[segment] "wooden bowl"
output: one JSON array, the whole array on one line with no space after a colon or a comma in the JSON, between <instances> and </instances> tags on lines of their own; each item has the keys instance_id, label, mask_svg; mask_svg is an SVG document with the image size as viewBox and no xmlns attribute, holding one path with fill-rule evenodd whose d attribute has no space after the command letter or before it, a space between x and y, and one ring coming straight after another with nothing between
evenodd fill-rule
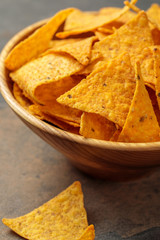
<instances>
[{"instance_id":1,"label":"wooden bowl","mask_svg":"<svg viewBox=\"0 0 160 240\"><path fill-rule=\"evenodd\" d=\"M106 178L114 180L125 180L138 177L150 172L160 166L160 142L148 143L121 143L98 140L92 139L88 139L78 135L66 132L44 122L33 116L17 103L12 93L12 83L9 77L9 73L4 64L4 60L13 47L19 42L28 36L47 21L45 19L26 28L14 36L7 44L1 52L0 63L0 81L1 93L8 104L12 109L28 127L32 130L44 140L56 149L63 153L75 166L84 172L91 175L102 178Z\"/></svg>"}]
</instances>

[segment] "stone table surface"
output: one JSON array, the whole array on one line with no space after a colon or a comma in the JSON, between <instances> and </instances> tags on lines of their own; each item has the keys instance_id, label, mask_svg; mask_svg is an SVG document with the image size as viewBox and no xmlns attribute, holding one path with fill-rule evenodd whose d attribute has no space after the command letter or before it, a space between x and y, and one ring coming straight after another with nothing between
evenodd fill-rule
<instances>
[{"instance_id":1,"label":"stone table surface","mask_svg":"<svg viewBox=\"0 0 160 240\"><path fill-rule=\"evenodd\" d=\"M96 240L120 240L124 239L131 240L160 240L160 170L158 169L149 176L129 182L111 182L93 178L84 174L72 166L69 161L65 157L42 140L23 124L7 105L0 95L0 220L4 217L17 217L29 212L39 206L53 197L75 181L79 180L82 184L84 195L85 205L88 215L89 224L95 224ZM4 46L7 41L17 32L32 23L41 19L51 16L60 9L73 6L85 10L97 10L102 7L111 5L111 1L101 0L60 0L56 1L52 0L0 0L0 50ZM11 231L0 222L0 240L16 240L23 239ZM139 8L147 9L153 1L145 0L138 3ZM112 6L123 6L123 1L117 0L112 0Z\"/></svg>"}]
</instances>

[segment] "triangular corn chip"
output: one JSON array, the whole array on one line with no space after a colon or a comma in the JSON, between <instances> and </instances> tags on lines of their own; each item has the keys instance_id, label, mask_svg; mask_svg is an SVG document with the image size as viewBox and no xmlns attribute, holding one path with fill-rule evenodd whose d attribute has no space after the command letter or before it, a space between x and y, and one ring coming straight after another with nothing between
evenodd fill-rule
<instances>
[{"instance_id":1,"label":"triangular corn chip","mask_svg":"<svg viewBox=\"0 0 160 240\"><path fill-rule=\"evenodd\" d=\"M82 112L79 110L71 108L67 106L66 106L59 104L56 100L51 102L46 105L39 105L39 109L44 113L50 115L54 117L57 117L61 119L73 122L80 124L80 120Z\"/></svg>"},{"instance_id":2,"label":"triangular corn chip","mask_svg":"<svg viewBox=\"0 0 160 240\"><path fill-rule=\"evenodd\" d=\"M155 45L154 52L154 75L155 73L154 77L156 84L155 82L156 94L159 107L160 110L160 47L156 46Z\"/></svg>"},{"instance_id":3,"label":"triangular corn chip","mask_svg":"<svg viewBox=\"0 0 160 240\"><path fill-rule=\"evenodd\" d=\"M104 15L97 13L86 13L79 10L78 9L73 12L67 19L65 23L64 30L64 32L60 32L55 35L60 38L65 38L71 35L75 35L87 32L92 31L104 25L112 22L118 19L119 18L129 10L129 7L126 6L117 12L113 12L112 14L108 15ZM82 20L83 18L83 22Z\"/></svg>"},{"instance_id":4,"label":"triangular corn chip","mask_svg":"<svg viewBox=\"0 0 160 240\"><path fill-rule=\"evenodd\" d=\"M18 103L26 109L30 108L29 107L32 103L28 98L24 96L23 92L15 82L13 85L13 94Z\"/></svg>"},{"instance_id":5,"label":"triangular corn chip","mask_svg":"<svg viewBox=\"0 0 160 240\"><path fill-rule=\"evenodd\" d=\"M88 226L88 227L80 238L79 240L94 240L95 238L95 234L94 225L92 225Z\"/></svg>"},{"instance_id":6,"label":"triangular corn chip","mask_svg":"<svg viewBox=\"0 0 160 240\"><path fill-rule=\"evenodd\" d=\"M139 54L139 59L141 66L141 71L143 78L144 82L148 84L154 85L155 86L154 69L154 62L153 51L153 47L148 47L150 48L145 48L142 52L140 56Z\"/></svg>"},{"instance_id":7,"label":"triangular corn chip","mask_svg":"<svg viewBox=\"0 0 160 240\"><path fill-rule=\"evenodd\" d=\"M93 36L93 37L83 39L83 40L73 43L58 47L59 48L54 49L54 48L49 50L48 52L50 53L53 52L67 53L71 55L73 57L80 63L83 65L87 65L88 64L90 59L92 46L93 42L97 40L97 37Z\"/></svg>"},{"instance_id":8,"label":"triangular corn chip","mask_svg":"<svg viewBox=\"0 0 160 240\"><path fill-rule=\"evenodd\" d=\"M5 64L8 69L13 71L17 69L23 65L27 62L36 57L41 53L46 50L49 46L50 41L55 33L59 27L65 20L70 13L75 10L72 8L68 8L70 9L66 9L59 12L54 16L43 26L37 30L31 35L26 39L19 43L9 54L5 62Z\"/></svg>"},{"instance_id":9,"label":"triangular corn chip","mask_svg":"<svg viewBox=\"0 0 160 240\"><path fill-rule=\"evenodd\" d=\"M46 121L51 124L64 130L70 132L77 134L79 134L79 125L75 123L67 121L64 121L64 118L63 120L56 117L54 117L43 112L42 112L37 104L33 104L29 106L29 109L28 109L30 113L39 119Z\"/></svg>"},{"instance_id":10,"label":"triangular corn chip","mask_svg":"<svg viewBox=\"0 0 160 240\"><path fill-rule=\"evenodd\" d=\"M145 87L143 79L140 70L140 64L141 63L137 62L136 67L136 79L137 83L135 92L130 108L125 124L119 137L118 141L127 142L150 142L159 141L160 139L160 129L154 112L152 104L147 91Z\"/></svg>"},{"instance_id":11,"label":"triangular corn chip","mask_svg":"<svg viewBox=\"0 0 160 240\"><path fill-rule=\"evenodd\" d=\"M114 58L118 54L125 52L125 51L130 53L132 65L134 66L136 59L139 58L139 55L143 54L143 49L149 47L153 45L153 41L151 31L148 24L148 20L147 16L145 12L142 11L127 23L117 30L116 29L115 33L96 43L95 44L93 48L94 54L95 56L97 52L97 55L101 56L101 55L106 59Z\"/></svg>"},{"instance_id":12,"label":"triangular corn chip","mask_svg":"<svg viewBox=\"0 0 160 240\"><path fill-rule=\"evenodd\" d=\"M40 207L25 215L14 219L8 219L4 218L2 222L18 234L23 237L27 239L42 240L48 240L52 239L56 240L75 239L79 239L82 235L85 230L88 226L86 212L84 208L83 198L83 194L81 188L81 184L78 182L74 182L72 185L62 192L57 196L44 204Z\"/></svg>"},{"instance_id":13,"label":"triangular corn chip","mask_svg":"<svg viewBox=\"0 0 160 240\"><path fill-rule=\"evenodd\" d=\"M79 84L63 95L58 98L57 101L62 104L87 112L100 114L109 120L122 126L123 126L129 110L130 104L132 100L134 93L135 85L135 80L134 71L131 65L129 55L127 54L123 54L108 63L104 63L89 75L86 79L82 80Z\"/></svg>"},{"instance_id":14,"label":"triangular corn chip","mask_svg":"<svg viewBox=\"0 0 160 240\"><path fill-rule=\"evenodd\" d=\"M118 26L116 25L117 23L121 25L123 25L124 24L133 18L136 14L134 12L128 11L127 12L122 15L122 16L118 18L118 21L113 22L113 26L115 23L116 26L114 27ZM111 7L107 7L105 8L101 8L99 12L101 14L105 15L109 15L113 13L113 12L117 12L117 14L120 10L121 12L121 8ZM107 27L107 25L104 26Z\"/></svg>"},{"instance_id":15,"label":"triangular corn chip","mask_svg":"<svg viewBox=\"0 0 160 240\"><path fill-rule=\"evenodd\" d=\"M55 40L51 40L49 44L49 48L57 49L59 47L64 46L68 44L74 43L82 40L84 38L69 38L67 39L63 39Z\"/></svg>"},{"instance_id":16,"label":"triangular corn chip","mask_svg":"<svg viewBox=\"0 0 160 240\"><path fill-rule=\"evenodd\" d=\"M118 36L119 34L120 47L120 51L128 51L131 57L131 61L134 65L136 61L136 60L141 54L143 49L147 47L149 47L153 45L153 41L151 31L149 26L149 22L146 13L143 11L141 11L132 19L127 23L117 30Z\"/></svg>"},{"instance_id":17,"label":"triangular corn chip","mask_svg":"<svg viewBox=\"0 0 160 240\"><path fill-rule=\"evenodd\" d=\"M55 100L57 97L77 84L77 81L70 77L70 75L74 74L79 71L84 67L70 56L62 55L54 53L55 54L49 54L34 60L26 64L16 71L10 74L12 80L18 84L21 89L34 100L43 104L49 101Z\"/></svg>"},{"instance_id":18,"label":"triangular corn chip","mask_svg":"<svg viewBox=\"0 0 160 240\"><path fill-rule=\"evenodd\" d=\"M116 130L116 127L114 123L103 117L98 114L84 112L82 115L81 119L80 130L80 134L87 138L91 138L103 140L110 140Z\"/></svg>"},{"instance_id":19,"label":"triangular corn chip","mask_svg":"<svg viewBox=\"0 0 160 240\"><path fill-rule=\"evenodd\" d=\"M152 4L151 6L146 12L149 18L150 20L151 18L151 21L155 23L159 30L160 30L160 5L156 4Z\"/></svg>"}]
</instances>

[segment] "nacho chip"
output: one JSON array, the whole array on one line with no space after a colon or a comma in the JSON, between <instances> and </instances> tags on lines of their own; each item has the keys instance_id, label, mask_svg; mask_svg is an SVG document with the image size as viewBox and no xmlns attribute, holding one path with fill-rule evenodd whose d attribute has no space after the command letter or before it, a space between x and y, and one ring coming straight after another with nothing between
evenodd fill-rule
<instances>
[{"instance_id":1,"label":"nacho chip","mask_svg":"<svg viewBox=\"0 0 160 240\"><path fill-rule=\"evenodd\" d=\"M52 116L57 117L64 120L80 124L80 120L82 112L79 110L71 108L67 106L66 106L59 104L56 100L49 103L46 105L39 105L39 109L44 113Z\"/></svg>"},{"instance_id":2,"label":"nacho chip","mask_svg":"<svg viewBox=\"0 0 160 240\"><path fill-rule=\"evenodd\" d=\"M153 45L153 41L151 32L149 26L148 19L146 13L143 11L141 11L137 16L130 21L119 29L120 30L117 30L119 36L120 44L121 51L128 51L130 54L132 63L135 64L135 62L138 56L141 55L143 49L147 47L149 47Z\"/></svg>"},{"instance_id":3,"label":"nacho chip","mask_svg":"<svg viewBox=\"0 0 160 240\"><path fill-rule=\"evenodd\" d=\"M88 227L80 238L79 240L94 240L95 238L95 232L94 227L95 226L92 225L88 226Z\"/></svg>"},{"instance_id":4,"label":"nacho chip","mask_svg":"<svg viewBox=\"0 0 160 240\"><path fill-rule=\"evenodd\" d=\"M140 70L140 64L139 61L136 65L136 79L137 83L135 92L130 108L125 124L119 137L118 141L125 142L150 142L159 141L160 139L160 129L153 109L152 104L147 91L145 87L143 79Z\"/></svg>"},{"instance_id":5,"label":"nacho chip","mask_svg":"<svg viewBox=\"0 0 160 240\"><path fill-rule=\"evenodd\" d=\"M54 124L53 125L62 129L68 132L75 133L75 134L79 134L79 124L67 121L64 121L64 119L62 119L52 116L41 111L38 105L37 104L33 104L31 105L30 105L28 110L29 110L30 113L36 117L41 120L46 121L50 124Z\"/></svg>"},{"instance_id":6,"label":"nacho chip","mask_svg":"<svg viewBox=\"0 0 160 240\"><path fill-rule=\"evenodd\" d=\"M150 20L151 18L151 21L155 23L159 30L160 30L160 6L157 4L152 4L151 7L146 11L148 12L146 12L149 18Z\"/></svg>"},{"instance_id":7,"label":"nacho chip","mask_svg":"<svg viewBox=\"0 0 160 240\"><path fill-rule=\"evenodd\" d=\"M80 134L87 138L91 138L103 140L109 140L113 135L116 129L116 127L114 123L103 117L98 114L84 112L82 115L81 119L80 130Z\"/></svg>"},{"instance_id":8,"label":"nacho chip","mask_svg":"<svg viewBox=\"0 0 160 240\"><path fill-rule=\"evenodd\" d=\"M127 12L122 15L122 16L118 18L118 20L112 23L114 27L115 25L116 29L119 25L119 27L126 23L134 17L135 17L136 14L134 12L128 11ZM104 14L108 15L112 14L114 12L118 12L122 9L121 8L111 7L107 7L105 8L101 8L99 12L101 14L106 15ZM134 4L136 3L135 1Z\"/></svg>"},{"instance_id":9,"label":"nacho chip","mask_svg":"<svg viewBox=\"0 0 160 240\"><path fill-rule=\"evenodd\" d=\"M4 218L2 222L18 234L23 237L28 239L41 240L58 239L56 240L63 239L76 239L80 238L85 230L88 226L86 212L84 208L83 195L80 182L74 182L72 185L62 192L57 196L44 204L40 207L25 215L14 219L8 219Z\"/></svg>"},{"instance_id":10,"label":"nacho chip","mask_svg":"<svg viewBox=\"0 0 160 240\"><path fill-rule=\"evenodd\" d=\"M99 40L103 40L105 38L109 35L110 35L110 33L106 33L99 31L95 31L95 35L97 36Z\"/></svg>"},{"instance_id":11,"label":"nacho chip","mask_svg":"<svg viewBox=\"0 0 160 240\"><path fill-rule=\"evenodd\" d=\"M92 31L102 26L110 23L118 19L119 18L129 10L129 8L125 6L124 8L117 12L113 12L112 14L108 15L104 15L97 13L97 14L90 12L92 13L86 13L79 10L78 9L76 10L69 16L68 17L65 23L64 30L64 32L60 32L55 35L60 38L65 38L71 35L75 35L87 32ZM83 18L83 22L82 20Z\"/></svg>"},{"instance_id":12,"label":"nacho chip","mask_svg":"<svg viewBox=\"0 0 160 240\"><path fill-rule=\"evenodd\" d=\"M58 98L57 101L62 104L87 112L100 114L109 120L122 126L123 126L129 110L130 104L132 100L134 92L135 86L134 71L131 65L129 55L127 54L123 54L108 63L102 63L102 65L89 75L86 79L82 80L79 84L63 95Z\"/></svg>"},{"instance_id":13,"label":"nacho chip","mask_svg":"<svg viewBox=\"0 0 160 240\"><path fill-rule=\"evenodd\" d=\"M113 58L119 54L125 52L125 51L130 53L132 65L134 66L136 60L142 53L143 49L149 47L153 45L153 41L151 31L148 24L148 20L147 16L145 12L141 11L140 13L127 23L117 30L116 29L115 33L98 42L94 45L93 49L98 56L103 55L104 58L108 60L108 59Z\"/></svg>"},{"instance_id":14,"label":"nacho chip","mask_svg":"<svg viewBox=\"0 0 160 240\"><path fill-rule=\"evenodd\" d=\"M75 43L82 40L84 38L70 38L66 39L62 39L56 40L51 40L49 44L49 48L57 49L57 48L68 44Z\"/></svg>"},{"instance_id":15,"label":"nacho chip","mask_svg":"<svg viewBox=\"0 0 160 240\"><path fill-rule=\"evenodd\" d=\"M5 64L8 69L13 71L19 68L27 62L36 57L41 53L46 50L49 46L50 41L56 32L59 27L65 20L70 13L75 10L72 8L68 8L70 9L66 9L59 12L53 17L43 26L41 27L37 30L31 35L27 38L19 43L9 54L5 62Z\"/></svg>"},{"instance_id":16,"label":"nacho chip","mask_svg":"<svg viewBox=\"0 0 160 240\"><path fill-rule=\"evenodd\" d=\"M144 82L150 85L151 87L151 85L155 86L154 69L154 62L153 51L153 47L148 47L150 48L145 48L142 52L140 56L139 54L139 59L141 66L141 70ZM138 58L137 56L136 58Z\"/></svg>"},{"instance_id":17,"label":"nacho chip","mask_svg":"<svg viewBox=\"0 0 160 240\"><path fill-rule=\"evenodd\" d=\"M66 46L61 46L55 49L54 48L49 50L48 53L56 52L63 53L67 53L73 57L80 63L83 65L87 65L89 62L91 54L91 50L93 42L97 40L97 37L93 36L94 37L87 38L77 42L65 45Z\"/></svg>"},{"instance_id":18,"label":"nacho chip","mask_svg":"<svg viewBox=\"0 0 160 240\"><path fill-rule=\"evenodd\" d=\"M156 28L152 28L151 33L152 31L152 37L155 45L160 45L160 30L159 30Z\"/></svg>"},{"instance_id":19,"label":"nacho chip","mask_svg":"<svg viewBox=\"0 0 160 240\"><path fill-rule=\"evenodd\" d=\"M69 76L81 70L84 67L71 57L70 56L62 55L54 53L55 54L49 54L34 60L26 64L16 71L10 74L12 80L16 82L23 91L33 99L38 102L44 104L49 101L55 100L57 97L77 84L77 81Z\"/></svg>"},{"instance_id":20,"label":"nacho chip","mask_svg":"<svg viewBox=\"0 0 160 240\"><path fill-rule=\"evenodd\" d=\"M120 46L119 41L119 34L118 36L117 31L115 31L114 34L110 35L107 37L96 43L95 44L92 51L93 51L91 59L91 62L95 60L93 59L100 57L98 58L103 57L105 60L106 61L117 56L119 53Z\"/></svg>"},{"instance_id":21,"label":"nacho chip","mask_svg":"<svg viewBox=\"0 0 160 240\"><path fill-rule=\"evenodd\" d=\"M117 142L122 129L120 128L121 129L117 129L114 133L112 137L111 136L110 141Z\"/></svg>"},{"instance_id":22,"label":"nacho chip","mask_svg":"<svg viewBox=\"0 0 160 240\"><path fill-rule=\"evenodd\" d=\"M22 91L16 83L14 83L13 86L13 94L18 103L26 109L30 108L28 107L33 103L26 97L25 97Z\"/></svg>"},{"instance_id":23,"label":"nacho chip","mask_svg":"<svg viewBox=\"0 0 160 240\"><path fill-rule=\"evenodd\" d=\"M160 109L160 47L156 46L154 49L154 77L156 84L155 83L156 93L157 99L159 107Z\"/></svg>"}]
</instances>

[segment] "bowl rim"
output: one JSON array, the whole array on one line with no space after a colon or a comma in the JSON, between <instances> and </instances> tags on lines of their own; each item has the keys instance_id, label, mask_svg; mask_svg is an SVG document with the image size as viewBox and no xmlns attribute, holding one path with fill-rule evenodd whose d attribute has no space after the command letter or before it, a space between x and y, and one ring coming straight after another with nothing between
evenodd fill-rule
<instances>
[{"instance_id":1,"label":"bowl rim","mask_svg":"<svg viewBox=\"0 0 160 240\"><path fill-rule=\"evenodd\" d=\"M86 138L82 136L62 130L43 121L39 119L32 115L19 104L15 99L11 91L10 90L7 82L5 76L6 71L8 71L5 66L4 61L6 57L11 50L16 44L24 39L37 29L48 21L48 18L32 24L20 31L12 37L4 47L1 52L0 57L0 91L4 99L14 112L23 119L27 122L40 129L50 134L60 137L60 138L76 142L77 143L85 145L89 145L95 147L106 149L118 150L123 151L145 151L160 150L160 141L158 142L133 143L117 142L108 141L89 138Z\"/></svg>"}]
</instances>

